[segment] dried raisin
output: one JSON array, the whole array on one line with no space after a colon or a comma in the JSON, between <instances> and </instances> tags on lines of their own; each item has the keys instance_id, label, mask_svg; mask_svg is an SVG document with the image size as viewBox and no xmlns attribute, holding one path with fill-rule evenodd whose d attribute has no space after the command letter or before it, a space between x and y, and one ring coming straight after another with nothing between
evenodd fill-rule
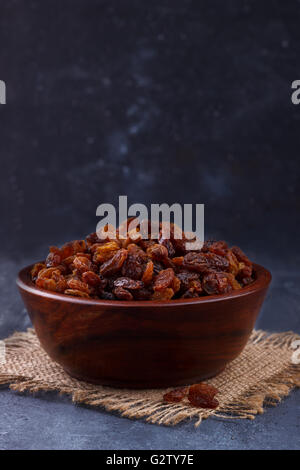
<instances>
[{"instance_id":1,"label":"dried raisin","mask_svg":"<svg viewBox=\"0 0 300 470\"><path fill-rule=\"evenodd\" d=\"M56 292L88 298L133 300L154 300L161 301L180 298L187 299L198 298L199 296L225 294L242 288L254 280L252 263L239 247L229 248L225 241L208 240L203 244L194 245L193 251L188 251L186 242L190 240L189 233L185 234L174 223L166 227L166 222L151 224L148 220L137 224L135 229L123 234L120 227L116 230L110 226L105 226L101 232L106 238L100 239L95 231L83 240L76 240L66 243L61 247L51 246L45 262L35 264L31 271L31 279L38 287ZM145 228L149 230L154 225L156 229L155 236L148 239L141 238ZM127 229L134 217L124 222L123 228ZM169 229L169 236L165 228Z\"/></svg>"},{"instance_id":2,"label":"dried raisin","mask_svg":"<svg viewBox=\"0 0 300 470\"><path fill-rule=\"evenodd\" d=\"M117 288L121 288L133 290L139 289L143 287L143 283L140 281L134 280L127 277L119 277L121 278L117 278L114 282L114 286Z\"/></svg>"},{"instance_id":3,"label":"dried raisin","mask_svg":"<svg viewBox=\"0 0 300 470\"><path fill-rule=\"evenodd\" d=\"M163 395L163 400L170 403L174 403L181 402L183 398L187 395L188 391L188 387L184 387L176 389L170 391Z\"/></svg>"},{"instance_id":4,"label":"dried raisin","mask_svg":"<svg viewBox=\"0 0 300 470\"><path fill-rule=\"evenodd\" d=\"M192 406L203 408L213 409L217 408L219 404L218 400L214 398L217 393L219 393L219 390L212 386L204 383L198 383L200 384L195 384L189 387L188 399Z\"/></svg>"},{"instance_id":5,"label":"dried raisin","mask_svg":"<svg viewBox=\"0 0 300 470\"><path fill-rule=\"evenodd\" d=\"M108 276L114 274L119 271L122 267L124 262L126 259L128 255L128 253L126 249L119 249L114 256L103 264L102 265L99 272L104 276Z\"/></svg>"},{"instance_id":6,"label":"dried raisin","mask_svg":"<svg viewBox=\"0 0 300 470\"><path fill-rule=\"evenodd\" d=\"M175 275L174 271L172 268L168 268L168 269L160 271L158 275L156 277L154 283L154 290L156 291L165 289L172 285Z\"/></svg>"}]
</instances>

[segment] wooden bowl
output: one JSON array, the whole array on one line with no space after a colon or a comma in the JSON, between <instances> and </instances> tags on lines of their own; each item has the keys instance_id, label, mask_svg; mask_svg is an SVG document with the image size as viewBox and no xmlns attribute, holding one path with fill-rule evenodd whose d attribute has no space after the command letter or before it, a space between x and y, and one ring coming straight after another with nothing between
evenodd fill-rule
<instances>
[{"instance_id":1,"label":"wooden bowl","mask_svg":"<svg viewBox=\"0 0 300 470\"><path fill-rule=\"evenodd\" d=\"M147 301L114 301L77 298L62 294L53 293L36 287L30 279L31 266L25 268L20 271L17 282L20 292L42 346L52 359L57 362L72 376L84 381L117 387L138 388L151 388L173 386L197 382L216 375L224 369L226 365L240 354L248 340L253 328L271 279L271 273L259 265L254 265L255 280L250 286L226 295L208 296L197 299L185 299L161 302Z\"/></svg>"}]
</instances>

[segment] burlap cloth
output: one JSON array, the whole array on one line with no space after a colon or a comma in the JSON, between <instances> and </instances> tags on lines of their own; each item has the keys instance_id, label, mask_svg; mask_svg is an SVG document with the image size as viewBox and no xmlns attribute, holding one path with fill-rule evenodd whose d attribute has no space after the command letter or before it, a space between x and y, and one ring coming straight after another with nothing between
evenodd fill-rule
<instances>
[{"instance_id":1,"label":"burlap cloth","mask_svg":"<svg viewBox=\"0 0 300 470\"><path fill-rule=\"evenodd\" d=\"M291 332L275 334L269 334L263 331L254 331L243 353L228 366L222 374L206 382L212 384L220 390L218 397L220 405L216 410L199 409L191 406L186 402L174 404L167 404L163 402L162 397L166 390L137 390L117 389L101 386L93 385L73 379L64 372L61 367L51 360L41 348L33 328L24 333L17 333L5 340L6 362L0 366L0 384L10 384L11 389L20 392L56 391L70 395L74 403L82 403L92 406L103 407L107 410L118 412L123 416L136 419L142 418L151 423L169 425L174 425L184 420L194 418L196 426L200 424L202 419L214 416L225 418L245 418L254 419L256 415L264 411L263 406L269 404L275 405L295 387L300 387L300 364L293 364L292 360L293 350L292 343L300 337Z\"/></svg>"}]
</instances>

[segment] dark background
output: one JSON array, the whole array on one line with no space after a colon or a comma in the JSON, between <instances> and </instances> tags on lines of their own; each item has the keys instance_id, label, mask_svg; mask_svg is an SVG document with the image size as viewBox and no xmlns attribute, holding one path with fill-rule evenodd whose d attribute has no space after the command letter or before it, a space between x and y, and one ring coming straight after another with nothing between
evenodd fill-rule
<instances>
[{"instance_id":1,"label":"dark background","mask_svg":"<svg viewBox=\"0 0 300 470\"><path fill-rule=\"evenodd\" d=\"M291 103L291 82L300 78L300 2L295 0L281 1L208 0L204 2L184 0L155 1L43 0L0 0L0 78L7 84L7 105L0 105L1 193L0 257L1 262L0 283L1 294L0 339L15 329L24 329L29 323L14 284L16 273L22 266L44 257L48 246L81 237L94 230L97 222L96 207L103 202L117 203L119 195L128 195L129 203L205 203L206 235L225 239L240 246L256 261L272 270L273 284L257 326L271 330L300 330L299 245L299 150L300 107Z\"/></svg>"}]
</instances>

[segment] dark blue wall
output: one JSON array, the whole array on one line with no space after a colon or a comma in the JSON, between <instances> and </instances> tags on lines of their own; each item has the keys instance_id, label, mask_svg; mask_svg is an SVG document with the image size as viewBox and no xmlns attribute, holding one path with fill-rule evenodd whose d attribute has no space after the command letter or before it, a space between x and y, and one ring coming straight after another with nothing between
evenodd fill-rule
<instances>
[{"instance_id":1,"label":"dark blue wall","mask_svg":"<svg viewBox=\"0 0 300 470\"><path fill-rule=\"evenodd\" d=\"M117 202L118 194L127 194L130 202L182 202L205 203L206 233L237 243L255 255L268 252L271 257L295 259L291 252L299 226L299 193L298 189L300 108L291 103L291 82L300 78L300 4L296 0L276 1L211 0L204 2L184 0L161 1L33 0L0 1L0 78L7 83L7 104L0 107L1 183L1 248L15 256L20 252L43 254L47 245L82 236L94 229L97 222L95 208L102 202Z\"/></svg>"}]
</instances>

